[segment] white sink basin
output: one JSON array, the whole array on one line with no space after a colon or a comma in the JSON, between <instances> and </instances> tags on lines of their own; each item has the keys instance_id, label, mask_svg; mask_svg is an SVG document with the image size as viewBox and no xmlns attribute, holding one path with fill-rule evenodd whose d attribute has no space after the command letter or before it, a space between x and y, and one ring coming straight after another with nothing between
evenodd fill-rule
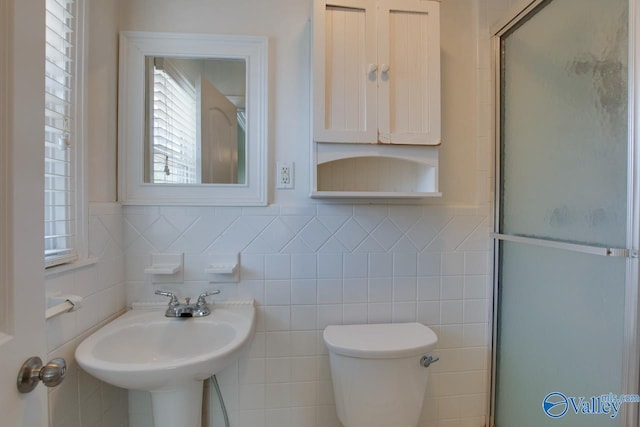
<instances>
[{"instance_id":1,"label":"white sink basin","mask_svg":"<svg viewBox=\"0 0 640 427\"><path fill-rule=\"evenodd\" d=\"M151 391L154 410L155 427L174 425L199 427L202 401L202 381L225 368L238 357L239 353L251 339L255 330L255 308L252 301L244 303L216 304L209 316L186 318L164 318L165 308L132 310L106 325L84 340L76 350L76 360L83 369L100 380L121 388Z\"/></svg>"}]
</instances>

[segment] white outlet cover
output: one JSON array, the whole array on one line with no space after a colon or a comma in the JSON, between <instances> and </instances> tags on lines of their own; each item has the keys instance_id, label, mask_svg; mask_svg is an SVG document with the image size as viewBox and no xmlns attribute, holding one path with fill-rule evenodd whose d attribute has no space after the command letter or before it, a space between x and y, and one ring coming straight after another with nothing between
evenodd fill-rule
<instances>
[{"instance_id":1,"label":"white outlet cover","mask_svg":"<svg viewBox=\"0 0 640 427\"><path fill-rule=\"evenodd\" d=\"M276 169L276 188L281 189L290 189L294 188L294 162L277 162ZM288 180L286 178L287 172L284 171L288 171Z\"/></svg>"}]
</instances>

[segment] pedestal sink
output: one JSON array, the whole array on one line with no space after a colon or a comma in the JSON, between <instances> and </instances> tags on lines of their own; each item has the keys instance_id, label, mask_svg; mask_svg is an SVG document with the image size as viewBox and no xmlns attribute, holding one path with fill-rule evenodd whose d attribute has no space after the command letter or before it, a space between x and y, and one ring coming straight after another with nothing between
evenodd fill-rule
<instances>
[{"instance_id":1,"label":"pedestal sink","mask_svg":"<svg viewBox=\"0 0 640 427\"><path fill-rule=\"evenodd\" d=\"M252 302L218 303L207 317L177 318L164 317L165 307L150 309L133 309L106 325L87 338L77 347L75 356L78 363L86 372L103 381L118 387L151 392L155 427L200 427L203 381L226 367L237 358L241 350L250 342L255 330L255 308Z\"/></svg>"}]
</instances>

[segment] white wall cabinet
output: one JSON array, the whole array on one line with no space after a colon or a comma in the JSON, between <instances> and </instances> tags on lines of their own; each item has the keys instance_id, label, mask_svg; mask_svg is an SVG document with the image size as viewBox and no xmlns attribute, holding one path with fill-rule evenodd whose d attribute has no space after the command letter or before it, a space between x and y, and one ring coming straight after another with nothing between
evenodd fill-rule
<instances>
[{"instance_id":1,"label":"white wall cabinet","mask_svg":"<svg viewBox=\"0 0 640 427\"><path fill-rule=\"evenodd\" d=\"M432 145L440 145L440 79L439 2L431 0L315 0L314 7L313 46L314 60L314 140L318 142L378 143Z\"/></svg>"},{"instance_id":2,"label":"white wall cabinet","mask_svg":"<svg viewBox=\"0 0 640 427\"><path fill-rule=\"evenodd\" d=\"M440 47L439 2L435 0L313 0L313 102L312 197L422 197L441 194L437 191L438 146L441 142L440 121ZM376 176L375 182L357 184L346 179L351 176ZM386 164L380 160L389 157L388 177L380 166ZM401 169L419 171L415 174L396 173ZM403 150L412 146L421 150ZM378 144L373 150L370 144Z\"/></svg>"}]
</instances>

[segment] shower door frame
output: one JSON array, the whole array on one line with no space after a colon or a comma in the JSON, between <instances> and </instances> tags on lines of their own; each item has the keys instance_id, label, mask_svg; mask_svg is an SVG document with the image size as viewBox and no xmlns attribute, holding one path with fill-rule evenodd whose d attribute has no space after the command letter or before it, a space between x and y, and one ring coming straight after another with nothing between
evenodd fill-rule
<instances>
[{"instance_id":1,"label":"shower door frame","mask_svg":"<svg viewBox=\"0 0 640 427\"><path fill-rule=\"evenodd\" d=\"M640 0L628 0L629 7L628 86L628 135L627 180L627 249L592 248L586 246L501 235L499 229L500 221L501 171L501 99L502 37L512 28L535 14L538 9L555 0L523 0L501 20L491 27L491 63L493 108L491 122L491 128L495 159L494 170L494 210L492 239L494 259L493 272L493 304L491 318L492 341L491 346L491 372L489 397L487 410L489 427L495 427L495 406L496 388L499 286L500 246L501 241L516 241L607 256L623 256L627 258L626 271L622 374L622 389L619 393L630 394L638 394L640 383L640 327L638 327L640 298L638 287L640 275L638 257L640 243L640 76ZM620 415L623 427L640 427L638 404L622 406Z\"/></svg>"}]
</instances>

